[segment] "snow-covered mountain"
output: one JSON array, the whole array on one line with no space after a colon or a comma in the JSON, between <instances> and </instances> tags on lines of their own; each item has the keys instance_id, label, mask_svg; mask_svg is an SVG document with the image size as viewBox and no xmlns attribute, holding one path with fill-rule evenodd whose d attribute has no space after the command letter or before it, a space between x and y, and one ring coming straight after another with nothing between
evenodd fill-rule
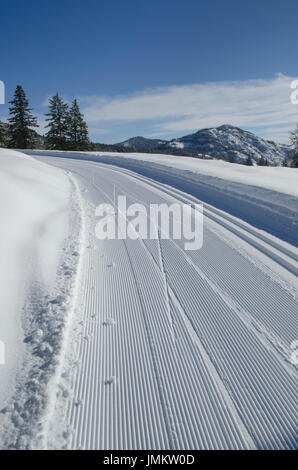
<instances>
[{"instance_id":1,"label":"snow-covered mountain","mask_svg":"<svg viewBox=\"0 0 298 470\"><path fill-rule=\"evenodd\" d=\"M167 153L199 157L209 157L230 161L234 159L235 162L244 162L249 155L255 162L259 161L261 157L268 160L269 164L274 165L280 165L285 158L290 159L293 155L293 151L289 146L273 142L259 137L252 133L231 125L223 125L216 128L208 128L200 130L193 134L188 135L168 141L141 137L134 137L118 144L118 146L134 148L138 152L144 152L153 151L157 153Z\"/></svg>"},{"instance_id":2,"label":"snow-covered mountain","mask_svg":"<svg viewBox=\"0 0 298 470\"><path fill-rule=\"evenodd\" d=\"M105 151L126 152L159 153L212 159L213 158L229 161L233 160L239 163L244 163L249 155L256 163L262 158L267 159L270 165L280 165L285 158L290 160L293 156L294 152L290 146L273 142L259 137L252 133L231 125L223 125L216 128L210 128L202 129L194 133L169 141L162 139L152 139L140 136L133 137L117 144L110 145L94 143L94 150ZM44 137L40 136L36 131L31 131L34 133L36 141L36 148L45 148ZM3 123L5 131L7 131L7 124Z\"/></svg>"},{"instance_id":3,"label":"snow-covered mountain","mask_svg":"<svg viewBox=\"0 0 298 470\"><path fill-rule=\"evenodd\" d=\"M293 153L292 149L289 146L275 143L275 142L266 140L257 136L252 133L230 125L223 125L216 128L203 129L193 134L187 135L181 138L174 139L163 146L166 148L172 148L181 150L186 149L192 149L219 159L228 160L234 159L237 162L244 162L249 155L254 161L258 162L261 157L268 160L269 164L280 164L285 158L291 158Z\"/></svg>"},{"instance_id":4,"label":"snow-covered mountain","mask_svg":"<svg viewBox=\"0 0 298 470\"><path fill-rule=\"evenodd\" d=\"M135 148L138 152L141 148L142 151L154 150L160 146L161 145L168 143L168 141L160 139L154 139L146 138L141 136L137 136L124 141L117 144L116 145L124 147L128 147Z\"/></svg>"}]
</instances>

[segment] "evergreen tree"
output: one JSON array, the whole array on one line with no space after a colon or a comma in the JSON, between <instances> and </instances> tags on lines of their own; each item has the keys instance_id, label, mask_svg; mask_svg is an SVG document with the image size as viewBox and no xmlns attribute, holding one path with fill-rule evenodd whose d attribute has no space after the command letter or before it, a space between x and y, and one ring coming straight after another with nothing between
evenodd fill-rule
<instances>
[{"instance_id":1,"label":"evergreen tree","mask_svg":"<svg viewBox=\"0 0 298 470\"><path fill-rule=\"evenodd\" d=\"M2 123L0 120L0 147L3 146L5 146L6 137L5 135L5 131Z\"/></svg>"},{"instance_id":2,"label":"evergreen tree","mask_svg":"<svg viewBox=\"0 0 298 470\"><path fill-rule=\"evenodd\" d=\"M251 157L249 156L248 156L245 163L247 166L253 166L253 162Z\"/></svg>"},{"instance_id":3,"label":"evergreen tree","mask_svg":"<svg viewBox=\"0 0 298 470\"><path fill-rule=\"evenodd\" d=\"M259 166L265 166L265 162L266 163L264 158L262 155L258 163Z\"/></svg>"},{"instance_id":4,"label":"evergreen tree","mask_svg":"<svg viewBox=\"0 0 298 470\"><path fill-rule=\"evenodd\" d=\"M297 168L298 168L298 150L296 150L296 152L292 160L292 167Z\"/></svg>"},{"instance_id":5,"label":"evergreen tree","mask_svg":"<svg viewBox=\"0 0 298 470\"><path fill-rule=\"evenodd\" d=\"M230 159L229 160L230 163L235 163L235 159L234 155L231 155Z\"/></svg>"},{"instance_id":6,"label":"evergreen tree","mask_svg":"<svg viewBox=\"0 0 298 470\"><path fill-rule=\"evenodd\" d=\"M298 124L295 131L291 132L290 139L294 148L294 153L295 151L292 161L292 166L296 168L298 168Z\"/></svg>"},{"instance_id":7,"label":"evergreen tree","mask_svg":"<svg viewBox=\"0 0 298 470\"><path fill-rule=\"evenodd\" d=\"M24 91L20 84L16 88L13 100L9 102L12 105L9 109L10 118L8 119L9 123L8 132L8 147L22 149L33 148L35 145L35 136L32 127L38 127L37 120L31 113L32 109L30 107Z\"/></svg>"},{"instance_id":8,"label":"evergreen tree","mask_svg":"<svg viewBox=\"0 0 298 470\"><path fill-rule=\"evenodd\" d=\"M266 157L264 164L264 166L269 166L269 162L267 158Z\"/></svg>"},{"instance_id":9,"label":"evergreen tree","mask_svg":"<svg viewBox=\"0 0 298 470\"><path fill-rule=\"evenodd\" d=\"M283 168L284 167L288 167L288 162L286 157L285 157L282 163Z\"/></svg>"},{"instance_id":10,"label":"evergreen tree","mask_svg":"<svg viewBox=\"0 0 298 470\"><path fill-rule=\"evenodd\" d=\"M63 101L58 94L52 97L49 101L49 112L45 115L49 117L45 120L49 122L46 127L49 129L45 136L46 142L46 148L54 150L67 150L68 148L67 136L68 132L68 105L65 103Z\"/></svg>"},{"instance_id":11,"label":"evergreen tree","mask_svg":"<svg viewBox=\"0 0 298 470\"><path fill-rule=\"evenodd\" d=\"M83 151L85 150L89 150L91 147L88 135L88 130L87 125L81 112L77 101L78 100L74 99L72 106L68 114L68 133L67 131L68 139L69 149L74 150L79 150Z\"/></svg>"}]
</instances>

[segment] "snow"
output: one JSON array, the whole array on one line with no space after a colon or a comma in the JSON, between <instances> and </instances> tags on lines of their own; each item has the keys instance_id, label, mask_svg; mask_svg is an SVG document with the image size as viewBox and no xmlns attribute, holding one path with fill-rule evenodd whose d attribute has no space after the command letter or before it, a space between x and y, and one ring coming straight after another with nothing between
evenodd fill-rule
<instances>
[{"instance_id":1,"label":"snow","mask_svg":"<svg viewBox=\"0 0 298 470\"><path fill-rule=\"evenodd\" d=\"M298 272L297 232L292 222L297 219L297 199L291 194L221 178L176 167L176 157L170 158L171 167L164 164L164 156L148 156L49 152L50 157L39 156L40 160L71 171L79 185L83 199L83 210L87 236L76 306L64 353L61 377L57 385L57 398L48 422L45 447L52 449L252 449L294 448L296 444L294 426L296 401L295 384L297 372L289 360L292 342L298 334L296 320L298 289L296 276ZM198 196L204 199L204 245L199 251L184 252L182 240L99 240L95 237L96 207L99 203L111 203L114 199L114 184L118 194L126 195L130 202L152 203L195 202ZM280 235L278 237L247 222L248 218ZM223 202L229 210L221 210Z\"/></svg>"},{"instance_id":2,"label":"snow","mask_svg":"<svg viewBox=\"0 0 298 470\"><path fill-rule=\"evenodd\" d=\"M228 161L233 157L236 162L244 163L249 155L253 161L258 162L262 157L268 159L269 163L281 165L285 157L288 159L292 153L291 147L263 139L249 132L230 125L223 125L216 128L202 129L195 133L172 141L167 144L169 148L180 143L184 144L185 148L196 149L203 153L211 155L216 158Z\"/></svg>"},{"instance_id":3,"label":"snow","mask_svg":"<svg viewBox=\"0 0 298 470\"><path fill-rule=\"evenodd\" d=\"M295 182L297 170L284 168L254 168L220 162L158 155L28 151L35 159L3 151L0 163L10 184L1 195L1 207L9 228L17 224L8 207L9 203L29 226L17 238L11 237L12 245L29 253L22 264L20 255L11 256L13 277L18 274L27 280L18 305L24 305L22 329L20 325L20 308L12 308L15 325L24 336L26 352L22 351L21 340L14 340L14 346L25 359L22 375L17 374L16 391L0 414L0 448L93 449L292 449L298 447L295 429L297 367L290 361L293 343L297 338L298 261L297 238L298 208ZM134 240L98 240L95 233L97 205L103 203L113 204L115 192L119 195L126 195L128 203L204 203L204 243L200 250L185 251L183 240L170 239ZM40 247L40 222L53 239L58 230L53 264L43 257ZM53 214L53 224L49 226L40 207ZM75 217L60 231L57 226L65 223L65 214ZM42 200L35 204L36 193L42 193ZM55 242L46 237L46 246ZM34 260L28 272L29 260ZM7 294L8 306L12 296Z\"/></svg>"},{"instance_id":4,"label":"snow","mask_svg":"<svg viewBox=\"0 0 298 470\"><path fill-rule=\"evenodd\" d=\"M190 171L198 174L211 176L234 182L261 187L269 189L298 197L298 169L279 167L265 167L253 166L249 167L245 165L237 164L232 164L227 162L216 160L206 160L188 157L160 155L137 154L129 155L122 154L121 158L133 159L165 165L176 169ZM118 158L118 154L113 153L107 154L112 159Z\"/></svg>"},{"instance_id":5,"label":"snow","mask_svg":"<svg viewBox=\"0 0 298 470\"><path fill-rule=\"evenodd\" d=\"M0 148L0 218L1 222L0 241L0 303L1 307L0 324L0 340L5 346L5 364L0 365L0 410L8 409L17 389L22 387L23 401L26 400L26 387L22 381L20 370L26 370L37 383L32 369L37 363L35 356L39 347L40 354L45 356L53 347L44 339L45 333L42 328L42 321L37 321L37 303L42 304L44 297L55 289L56 278L59 264L61 260L61 250L70 228L71 186L69 179L64 172L34 159L22 153ZM7 428L0 415L1 431ZM6 422L10 413L6 413ZM58 298L58 305L63 302ZM32 303L34 297L34 308Z\"/></svg>"},{"instance_id":6,"label":"snow","mask_svg":"<svg viewBox=\"0 0 298 470\"><path fill-rule=\"evenodd\" d=\"M185 171L189 171L196 174L211 176L238 183L260 187L298 197L298 169L279 167L269 167L249 166L217 160L207 160L196 158L181 156L174 156L163 154L144 154L140 153L126 154L107 152L86 152L82 154L78 152L69 152L35 151L30 151L30 154L35 154L47 156L63 156L65 158L91 159L95 161L109 161L116 164L121 159L131 161L154 163Z\"/></svg>"},{"instance_id":7,"label":"snow","mask_svg":"<svg viewBox=\"0 0 298 470\"><path fill-rule=\"evenodd\" d=\"M171 142L170 141L169 146L177 148L183 149L185 145L184 144L183 142L173 141L175 142Z\"/></svg>"},{"instance_id":8,"label":"snow","mask_svg":"<svg viewBox=\"0 0 298 470\"><path fill-rule=\"evenodd\" d=\"M298 223L297 202L298 189L297 184L298 170L293 168L273 167L252 167L215 160L211 161L195 158L181 157L153 154L126 154L106 152L64 152L42 151L29 151L33 155L60 157L104 163L130 170L144 176L175 187L198 198L201 202L210 204L289 243L298 247L297 230Z\"/></svg>"}]
</instances>

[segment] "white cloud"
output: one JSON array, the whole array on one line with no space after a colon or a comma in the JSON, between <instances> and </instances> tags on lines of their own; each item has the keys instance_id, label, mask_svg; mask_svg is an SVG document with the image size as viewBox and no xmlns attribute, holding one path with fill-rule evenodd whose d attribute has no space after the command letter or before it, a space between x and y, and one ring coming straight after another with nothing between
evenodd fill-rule
<instances>
[{"instance_id":1,"label":"white cloud","mask_svg":"<svg viewBox=\"0 0 298 470\"><path fill-rule=\"evenodd\" d=\"M168 135L174 133L187 133L203 127L217 126L226 123L246 128L260 129L259 134L274 136L285 136L285 125L289 130L295 126L298 120L298 106L293 105L290 99L292 91L291 86L294 77L288 77L280 73L272 79L263 79L239 81L212 82L192 85L166 87L147 90L134 94L109 98L101 96L81 97L80 100L86 120L92 129L99 127L102 133L106 123L118 124L151 121L144 127L153 135ZM272 132L274 127L276 132Z\"/></svg>"}]
</instances>

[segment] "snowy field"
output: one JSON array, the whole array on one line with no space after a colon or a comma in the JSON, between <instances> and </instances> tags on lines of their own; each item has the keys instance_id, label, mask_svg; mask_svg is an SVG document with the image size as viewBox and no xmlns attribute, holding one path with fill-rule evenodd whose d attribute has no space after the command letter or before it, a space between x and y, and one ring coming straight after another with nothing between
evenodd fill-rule
<instances>
[{"instance_id":1,"label":"snowy field","mask_svg":"<svg viewBox=\"0 0 298 470\"><path fill-rule=\"evenodd\" d=\"M27 151L26 155L1 149L0 154L0 209L1 221L0 244L0 339L5 345L5 364L0 364L0 448L103 449L297 449L297 368L292 360L293 344L298 338L297 314L298 310L298 169L248 167L223 162L159 155ZM182 240L98 240L95 236L95 207L102 203L114 204L116 194L126 196L129 203L204 203L204 241L201 250L185 251Z\"/></svg>"}]
</instances>

